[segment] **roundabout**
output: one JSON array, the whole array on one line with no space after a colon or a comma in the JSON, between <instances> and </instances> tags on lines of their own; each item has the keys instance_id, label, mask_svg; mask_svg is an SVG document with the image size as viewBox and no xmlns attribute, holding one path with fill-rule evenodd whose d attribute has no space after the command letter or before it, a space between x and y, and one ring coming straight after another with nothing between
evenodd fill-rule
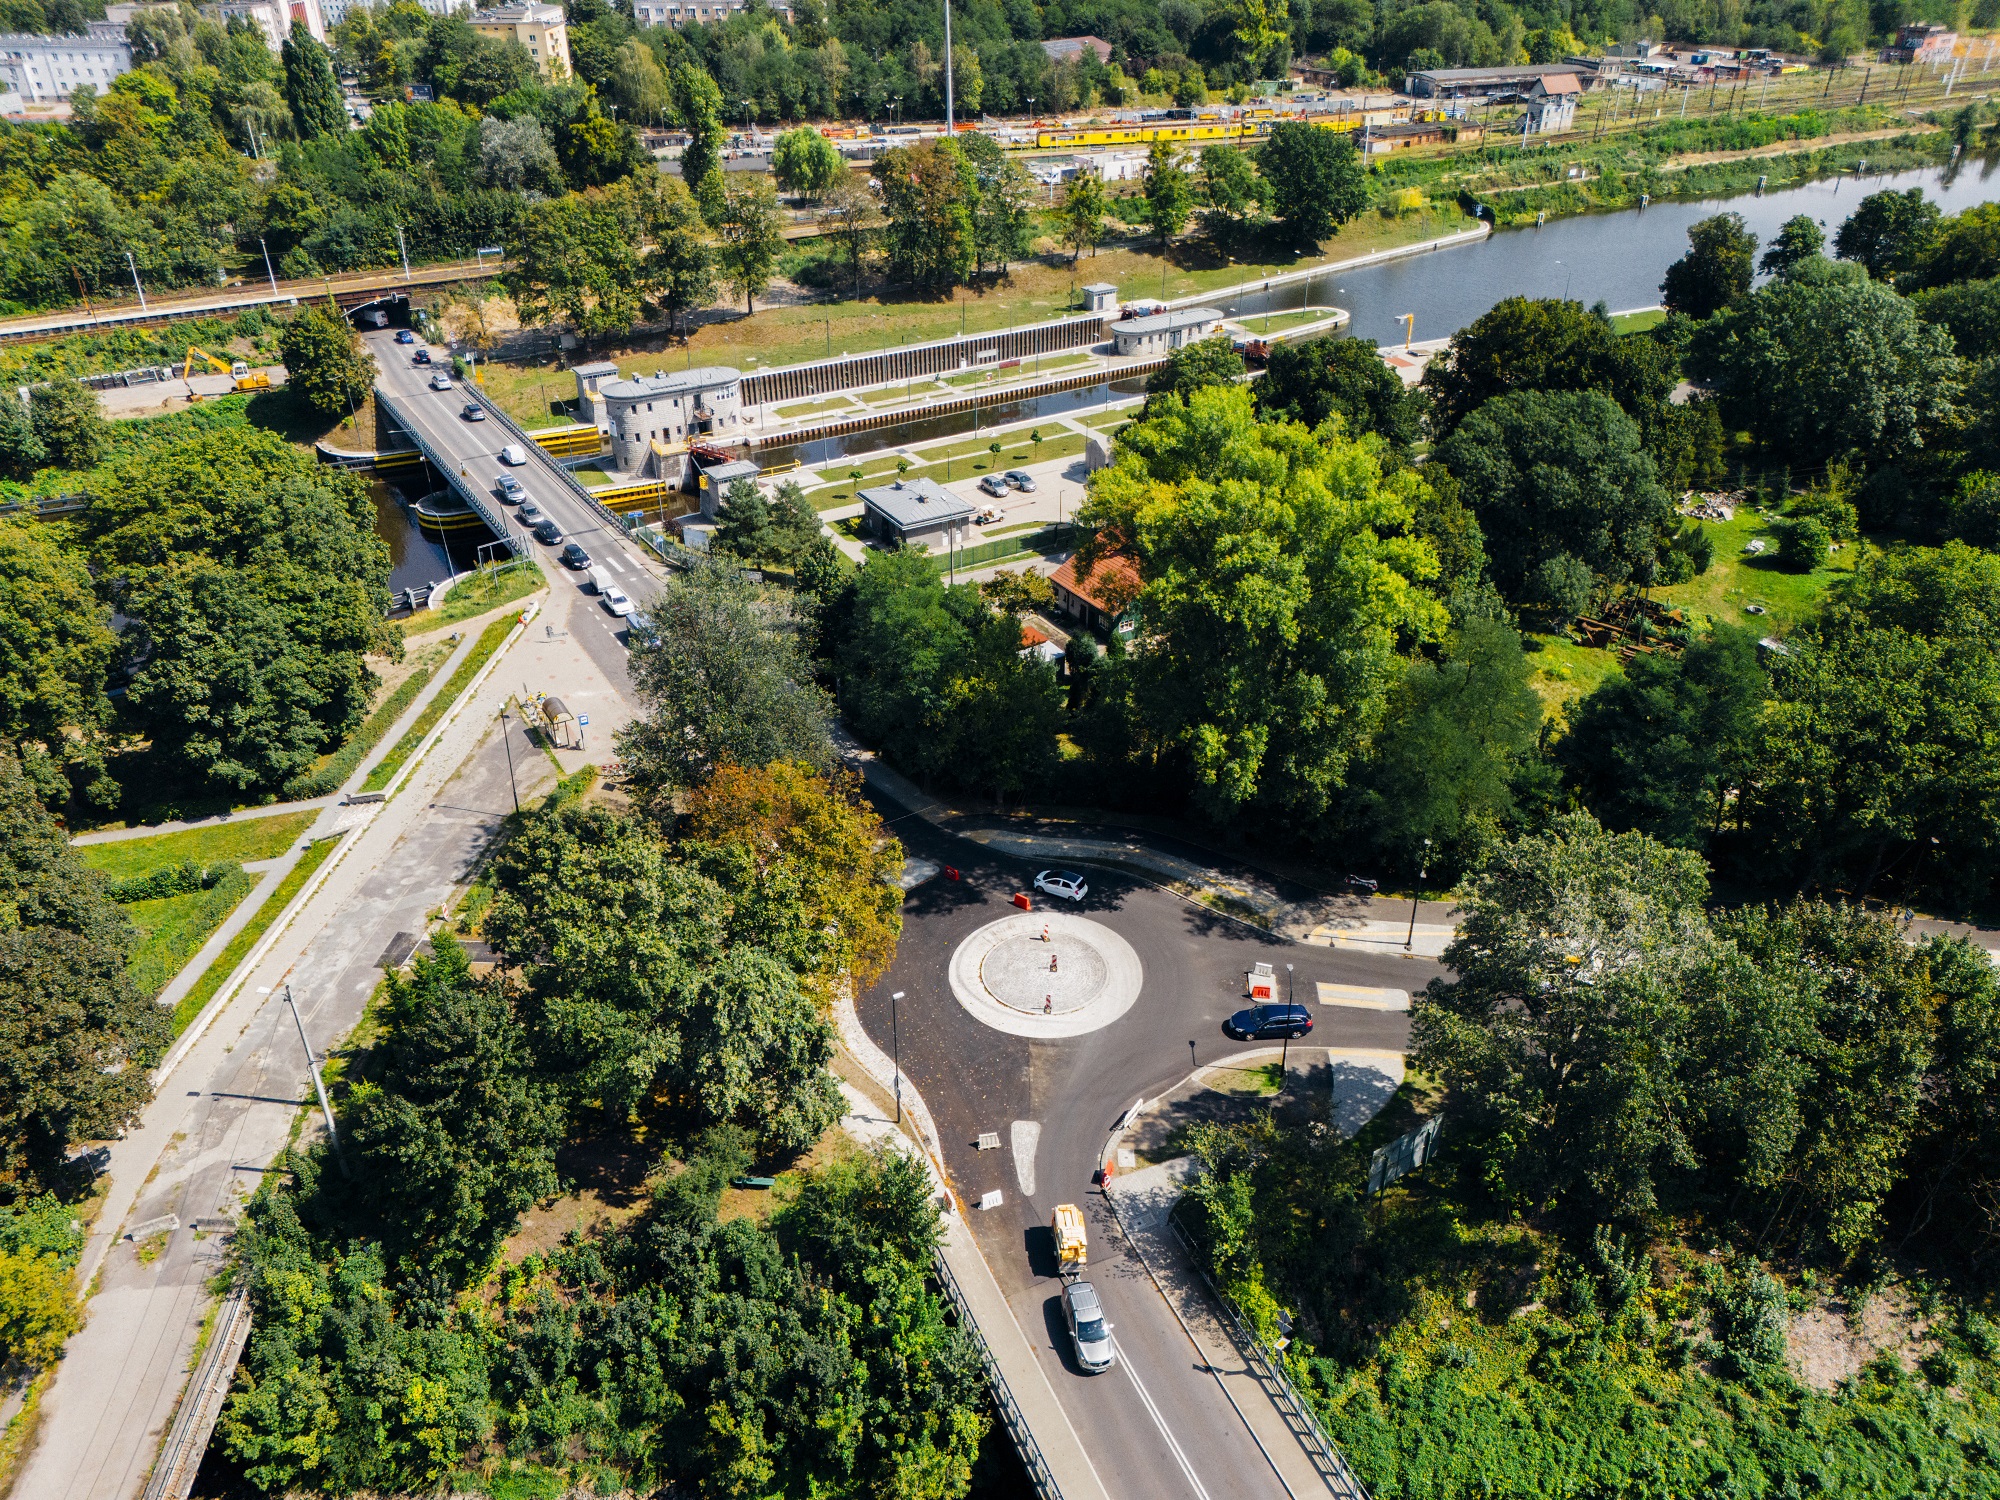
<instances>
[{"instance_id":1,"label":"roundabout","mask_svg":"<svg viewBox=\"0 0 2000 1500\"><path fill-rule=\"evenodd\" d=\"M1143 967L1132 945L1107 926L1080 916L1052 912L1015 914L987 924L966 937L951 957L950 980L954 996L965 1010L987 1027L1012 1035L1050 1040L1084 1035L1111 1024L1135 1004L1143 981Z\"/></svg>"}]
</instances>

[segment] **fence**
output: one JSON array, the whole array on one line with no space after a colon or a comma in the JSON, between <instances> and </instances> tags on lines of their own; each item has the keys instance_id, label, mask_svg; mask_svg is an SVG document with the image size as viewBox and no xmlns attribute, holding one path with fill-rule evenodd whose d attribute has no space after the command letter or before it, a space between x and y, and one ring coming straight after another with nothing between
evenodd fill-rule
<instances>
[{"instance_id":1,"label":"fence","mask_svg":"<svg viewBox=\"0 0 2000 1500\"><path fill-rule=\"evenodd\" d=\"M990 360L1011 359L1096 344L1107 335L1103 317L1087 317L826 361L748 375L741 381L741 400L747 406L795 400L853 388L878 385L975 367Z\"/></svg>"},{"instance_id":2,"label":"fence","mask_svg":"<svg viewBox=\"0 0 2000 1500\"><path fill-rule=\"evenodd\" d=\"M142 1500L184 1500L190 1493L253 1323L247 1282L238 1279L224 1297L200 1361L179 1402L172 1427L152 1471Z\"/></svg>"},{"instance_id":3,"label":"fence","mask_svg":"<svg viewBox=\"0 0 2000 1500\"><path fill-rule=\"evenodd\" d=\"M1044 1500L1061 1500L1062 1491L1019 1407L1003 1374L994 1360L960 1287L941 1250L934 1254L933 1268L958 1317L960 1326L970 1335L976 1347L1002 1421L1014 1443L1038 1495Z\"/></svg>"},{"instance_id":4,"label":"fence","mask_svg":"<svg viewBox=\"0 0 2000 1500\"><path fill-rule=\"evenodd\" d=\"M1251 1374L1258 1380L1329 1489L1343 1500L1371 1500L1367 1490L1353 1474L1311 1410L1285 1374L1282 1357L1261 1342L1235 1305L1208 1276L1196 1245L1170 1214L1166 1221L1191 1265L1214 1298Z\"/></svg>"},{"instance_id":5,"label":"fence","mask_svg":"<svg viewBox=\"0 0 2000 1500\"><path fill-rule=\"evenodd\" d=\"M25 515L39 519L53 519L80 513L89 506L89 496L79 493L68 493L63 495L33 497L0 501L0 516Z\"/></svg>"},{"instance_id":6,"label":"fence","mask_svg":"<svg viewBox=\"0 0 2000 1500\"><path fill-rule=\"evenodd\" d=\"M941 573L950 568L965 569L1000 559L1029 554L1045 555L1068 544L1075 530L1075 522L1050 523L1032 534L997 539L934 555L931 559L933 567Z\"/></svg>"}]
</instances>

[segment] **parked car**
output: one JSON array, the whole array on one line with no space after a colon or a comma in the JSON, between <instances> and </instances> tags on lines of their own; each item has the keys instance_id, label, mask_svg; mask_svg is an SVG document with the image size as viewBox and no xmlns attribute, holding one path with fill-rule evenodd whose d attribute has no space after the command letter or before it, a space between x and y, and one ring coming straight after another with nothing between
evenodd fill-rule
<instances>
[{"instance_id":1,"label":"parked car","mask_svg":"<svg viewBox=\"0 0 2000 1500\"><path fill-rule=\"evenodd\" d=\"M1224 1025L1225 1032L1235 1038L1264 1040L1302 1037L1313 1028L1313 1016L1305 1006L1268 1004L1250 1007L1234 1013Z\"/></svg>"},{"instance_id":2,"label":"parked car","mask_svg":"<svg viewBox=\"0 0 2000 1500\"><path fill-rule=\"evenodd\" d=\"M533 529L533 534L537 541L543 544L552 546L560 544L564 541L564 537L556 523L551 519L543 518Z\"/></svg>"},{"instance_id":3,"label":"parked car","mask_svg":"<svg viewBox=\"0 0 2000 1500\"><path fill-rule=\"evenodd\" d=\"M520 504L519 515L521 522L524 526L531 526L547 518L545 514L533 499L523 499Z\"/></svg>"},{"instance_id":4,"label":"parked car","mask_svg":"<svg viewBox=\"0 0 2000 1500\"><path fill-rule=\"evenodd\" d=\"M650 614L634 609L626 618L626 638L628 647L642 641L650 643L657 639L657 626Z\"/></svg>"},{"instance_id":5,"label":"parked car","mask_svg":"<svg viewBox=\"0 0 2000 1500\"><path fill-rule=\"evenodd\" d=\"M1063 897L1079 902L1087 895L1088 889L1084 876L1076 872L1056 870L1045 870L1034 876L1033 887L1050 895Z\"/></svg>"},{"instance_id":6,"label":"parked car","mask_svg":"<svg viewBox=\"0 0 2000 1500\"><path fill-rule=\"evenodd\" d=\"M402 329L395 334L395 342L400 345L408 345L415 343L415 335L410 329Z\"/></svg>"},{"instance_id":7,"label":"parked car","mask_svg":"<svg viewBox=\"0 0 2000 1500\"><path fill-rule=\"evenodd\" d=\"M510 444L503 447L499 454L501 461L511 466L521 466L527 462L525 451L522 445L516 444Z\"/></svg>"},{"instance_id":8,"label":"parked car","mask_svg":"<svg viewBox=\"0 0 2000 1500\"><path fill-rule=\"evenodd\" d=\"M525 492L519 481L509 474L501 474L495 478L494 489L506 503L518 503L525 499Z\"/></svg>"},{"instance_id":9,"label":"parked car","mask_svg":"<svg viewBox=\"0 0 2000 1500\"><path fill-rule=\"evenodd\" d=\"M1110 1337L1112 1326L1106 1319L1097 1293L1089 1282L1078 1280L1065 1285L1063 1296L1063 1306L1066 1323L1073 1341L1078 1363L1086 1373L1099 1373L1110 1369L1116 1364L1116 1352Z\"/></svg>"},{"instance_id":10,"label":"parked car","mask_svg":"<svg viewBox=\"0 0 2000 1500\"><path fill-rule=\"evenodd\" d=\"M615 581L606 588L600 588L599 593L606 609L615 616L622 617L630 615L634 609L632 602Z\"/></svg>"},{"instance_id":11,"label":"parked car","mask_svg":"<svg viewBox=\"0 0 2000 1500\"><path fill-rule=\"evenodd\" d=\"M483 406L476 402L467 402L463 408L461 414L464 420L475 422L486 420L486 414Z\"/></svg>"},{"instance_id":12,"label":"parked car","mask_svg":"<svg viewBox=\"0 0 2000 1500\"><path fill-rule=\"evenodd\" d=\"M572 541L566 545L560 556L561 563L573 570L591 569L591 560L586 550L579 544ZM594 579L596 569L592 571Z\"/></svg>"},{"instance_id":13,"label":"parked car","mask_svg":"<svg viewBox=\"0 0 2000 1500\"><path fill-rule=\"evenodd\" d=\"M438 371L432 377L429 383L431 389L438 391L447 391L453 388L451 377L442 371Z\"/></svg>"},{"instance_id":14,"label":"parked car","mask_svg":"<svg viewBox=\"0 0 2000 1500\"><path fill-rule=\"evenodd\" d=\"M430 365L432 361L430 351L426 348L418 348L412 357L413 365L424 366Z\"/></svg>"},{"instance_id":15,"label":"parked car","mask_svg":"<svg viewBox=\"0 0 2000 1500\"><path fill-rule=\"evenodd\" d=\"M997 496L1005 495L1008 490L1007 480L998 475L990 474L983 477L979 482L979 488L990 495Z\"/></svg>"},{"instance_id":16,"label":"parked car","mask_svg":"<svg viewBox=\"0 0 2000 1500\"><path fill-rule=\"evenodd\" d=\"M1024 492L1035 492L1038 487L1033 476L1024 471L1016 470L1006 472L1004 479L1007 485Z\"/></svg>"}]
</instances>

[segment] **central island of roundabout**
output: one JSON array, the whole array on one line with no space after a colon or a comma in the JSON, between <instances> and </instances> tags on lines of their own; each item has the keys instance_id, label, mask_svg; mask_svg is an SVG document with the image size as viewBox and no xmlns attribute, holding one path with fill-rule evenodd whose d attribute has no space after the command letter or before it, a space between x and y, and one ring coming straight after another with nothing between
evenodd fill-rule
<instances>
[{"instance_id":1,"label":"central island of roundabout","mask_svg":"<svg viewBox=\"0 0 2000 1500\"><path fill-rule=\"evenodd\" d=\"M950 962L950 981L955 998L966 1011L988 1027L1012 1035L1053 1040L1084 1035L1108 1025L1129 1010L1140 994L1144 970L1136 952L1123 937L1100 923L1073 914L1024 912L999 919L975 931L959 945Z\"/></svg>"}]
</instances>

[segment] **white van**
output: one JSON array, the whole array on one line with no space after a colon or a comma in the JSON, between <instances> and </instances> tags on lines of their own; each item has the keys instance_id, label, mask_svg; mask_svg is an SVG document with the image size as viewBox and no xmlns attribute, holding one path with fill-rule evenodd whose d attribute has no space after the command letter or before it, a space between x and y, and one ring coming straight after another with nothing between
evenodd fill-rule
<instances>
[{"instance_id":1,"label":"white van","mask_svg":"<svg viewBox=\"0 0 2000 1500\"><path fill-rule=\"evenodd\" d=\"M597 594L606 595L616 586L611 573L604 566L592 566L587 573L588 580Z\"/></svg>"},{"instance_id":2,"label":"white van","mask_svg":"<svg viewBox=\"0 0 2000 1500\"><path fill-rule=\"evenodd\" d=\"M502 461L511 466L523 466L527 461L524 448L518 444L509 444L502 448L499 455Z\"/></svg>"}]
</instances>

